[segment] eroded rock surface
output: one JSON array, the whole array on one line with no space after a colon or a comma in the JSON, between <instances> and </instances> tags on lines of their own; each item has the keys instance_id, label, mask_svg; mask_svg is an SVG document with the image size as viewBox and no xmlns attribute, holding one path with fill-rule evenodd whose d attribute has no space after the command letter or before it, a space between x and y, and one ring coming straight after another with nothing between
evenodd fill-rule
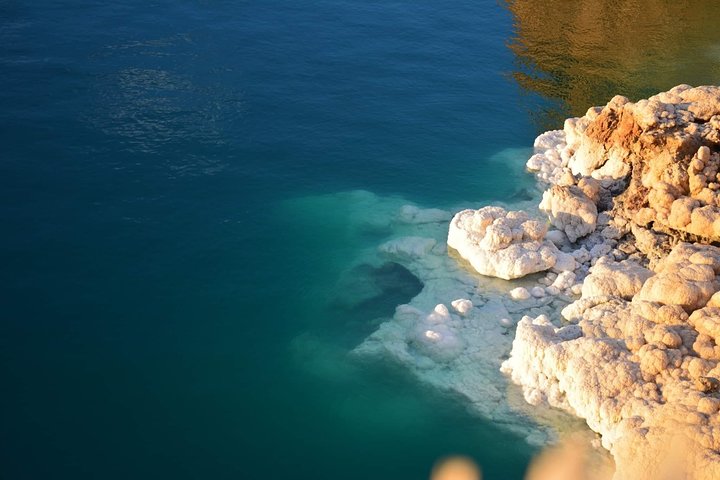
<instances>
[{"instance_id":1,"label":"eroded rock surface","mask_svg":"<svg viewBox=\"0 0 720 480\"><path fill-rule=\"evenodd\" d=\"M587 276L582 286L582 297L589 297L607 295L630 299L641 290L645 281L654 274L651 271L635 262L630 260L619 262L614 262L607 257L603 257L591 268L591 274Z\"/></svg>"},{"instance_id":2,"label":"eroded rock surface","mask_svg":"<svg viewBox=\"0 0 720 480\"><path fill-rule=\"evenodd\" d=\"M577 186L564 186L554 185L544 193L540 208L548 214L551 223L559 230L565 233L568 239L572 242L591 233L595 230L598 212L595 202L581 189Z\"/></svg>"},{"instance_id":3,"label":"eroded rock surface","mask_svg":"<svg viewBox=\"0 0 720 480\"><path fill-rule=\"evenodd\" d=\"M720 140L720 88L713 86L692 88L686 85L682 85L633 104L623 97L616 97L604 107L580 119L566 122L566 129L568 166L574 174L591 176L609 185L627 176L628 187L614 201L613 216L644 227L650 225L652 229L685 239L702 241L706 243L720 240L720 197L716 194L719 188Z\"/></svg>"},{"instance_id":4,"label":"eroded rock surface","mask_svg":"<svg viewBox=\"0 0 720 480\"><path fill-rule=\"evenodd\" d=\"M544 239L547 228L543 222L529 217L527 213L520 211L507 211L500 207L485 207L478 210L464 210L455 215L450 224L448 238L448 246L456 249L461 256L469 262L476 271L484 275L497 277L508 280L549 269L557 262L558 251L554 244Z\"/></svg>"},{"instance_id":5,"label":"eroded rock surface","mask_svg":"<svg viewBox=\"0 0 720 480\"><path fill-rule=\"evenodd\" d=\"M581 296L562 310L562 315L525 316L517 325L511 356L501 369L523 388L526 400L532 404L548 403L584 418L616 459L616 479L689 478L699 480L720 478L720 277L720 229L720 87L683 85L635 103L617 95L604 107L592 107L584 117L566 120L563 130L542 134L535 143L536 153L527 164L548 187L540 206L554 226L566 236L552 234L553 242L576 259Z\"/></svg>"}]
</instances>

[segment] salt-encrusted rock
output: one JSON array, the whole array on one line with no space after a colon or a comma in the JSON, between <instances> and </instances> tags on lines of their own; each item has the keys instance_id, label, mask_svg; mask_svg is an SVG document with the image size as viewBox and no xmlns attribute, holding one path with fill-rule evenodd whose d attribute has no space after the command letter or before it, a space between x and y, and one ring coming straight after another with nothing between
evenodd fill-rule
<instances>
[{"instance_id":1,"label":"salt-encrusted rock","mask_svg":"<svg viewBox=\"0 0 720 480\"><path fill-rule=\"evenodd\" d=\"M408 332L409 335L407 341L413 345L418 351L438 362L447 362L457 357L465 347L465 343L459 334L457 327L446 306L439 303L424 319L416 323L414 330Z\"/></svg>"},{"instance_id":2,"label":"salt-encrusted rock","mask_svg":"<svg viewBox=\"0 0 720 480\"><path fill-rule=\"evenodd\" d=\"M558 274L558 275L553 282L552 286L561 290L565 290L572 287L574 285L576 278L576 274L571 271L566 271Z\"/></svg>"},{"instance_id":3,"label":"salt-encrusted rock","mask_svg":"<svg viewBox=\"0 0 720 480\"><path fill-rule=\"evenodd\" d=\"M553 285L549 285L549 286L545 288L545 293L548 295L555 296L560 294L561 290Z\"/></svg>"},{"instance_id":4,"label":"salt-encrusted rock","mask_svg":"<svg viewBox=\"0 0 720 480\"><path fill-rule=\"evenodd\" d=\"M555 228L543 238L544 228L534 223L529 229L521 226L528 218L501 210L460 212L467 218L453 218L449 241L479 272L508 278L512 262L521 266L511 275L548 269L559 275L537 279L540 285L521 295L526 300L505 303L514 315L533 312L519 323L511 355L501 368L523 387L526 400L534 405L545 402L583 417L614 456L617 468L616 479L683 477L666 466L676 460L686 478L696 480L720 479L720 358L720 249L708 244L720 242L720 87L693 87L682 85L638 103L617 95L604 106L591 108L583 117L566 120L564 129L545 133L536 139L534 153L527 164L541 182L550 183L540 205ZM562 320L552 311L566 304L573 293L583 297L562 309ZM547 248L545 257L525 245L534 242ZM499 316L509 325L511 317ZM542 268L538 258L548 260ZM681 451L675 442L682 438Z\"/></svg>"},{"instance_id":5,"label":"salt-encrusted rock","mask_svg":"<svg viewBox=\"0 0 720 480\"><path fill-rule=\"evenodd\" d=\"M707 307L694 311L689 317L688 321L701 335L705 335L711 338L716 344L720 343L720 308L714 307Z\"/></svg>"},{"instance_id":6,"label":"salt-encrusted rock","mask_svg":"<svg viewBox=\"0 0 720 480\"><path fill-rule=\"evenodd\" d=\"M592 261L596 261L609 254L612 250L612 245L608 243L600 243L593 246L590 250L590 256Z\"/></svg>"},{"instance_id":7,"label":"salt-encrusted rock","mask_svg":"<svg viewBox=\"0 0 720 480\"><path fill-rule=\"evenodd\" d=\"M688 327L682 321L682 312L644 302L633 304L618 300L610 300L585 309L580 324L558 327L544 318L524 318L518 323L511 356L500 368L521 386L527 402L536 405L546 402L585 418L592 429L601 434L603 445L612 452L616 462L618 478L660 479L666 473L662 459L673 453L673 441L679 436L685 442L682 451L684 473L691 473L687 478L709 480L720 474L720 459L712 456L720 445L720 423L709 419L720 407L720 400L713 396L720 382L707 375L693 376L687 366L700 359L681 353ZM669 324L652 322L651 317L661 319Z\"/></svg>"},{"instance_id":8,"label":"salt-encrusted rock","mask_svg":"<svg viewBox=\"0 0 720 480\"><path fill-rule=\"evenodd\" d=\"M600 260L591 269L591 274L586 277L582 287L582 297L603 296L615 296L627 299L631 299L634 295L638 293L647 279L653 275L651 271L632 261L613 262L605 259Z\"/></svg>"},{"instance_id":9,"label":"salt-encrusted rock","mask_svg":"<svg viewBox=\"0 0 720 480\"><path fill-rule=\"evenodd\" d=\"M558 273L571 272L578 268L578 263L573 255L560 251L556 252L556 261L551 270Z\"/></svg>"},{"instance_id":10,"label":"salt-encrusted rock","mask_svg":"<svg viewBox=\"0 0 720 480\"><path fill-rule=\"evenodd\" d=\"M720 87L708 86L694 88L681 86L670 91L635 103L613 100L606 105L594 119L581 122L587 126L575 135L574 150L568 165L574 173L598 177L603 166L612 162L625 165L629 181L626 187L619 182L615 188L623 193L616 198L614 215L644 226L651 222L653 229L680 236L687 235L706 241L720 241L720 212L717 190L720 186L717 177L720 161L720 110L718 106Z\"/></svg>"},{"instance_id":11,"label":"salt-encrusted rock","mask_svg":"<svg viewBox=\"0 0 720 480\"><path fill-rule=\"evenodd\" d=\"M450 302L453 309L462 315L466 315L473 307L472 301L468 299L457 299Z\"/></svg>"},{"instance_id":12,"label":"salt-encrusted rock","mask_svg":"<svg viewBox=\"0 0 720 480\"><path fill-rule=\"evenodd\" d=\"M620 478L657 478L662 472L655 459L668 455L668 446L678 434L688 442L683 448L687 478L710 480L720 473L720 458L708 461L720 446L720 423L707 420L720 409L720 399L714 396L720 384L713 376L720 373L720 309L712 299L719 285L715 278L720 269L720 249L712 246L680 243L655 268L656 274L633 262L598 261L583 285L583 298L565 308L562 314L578 330L572 334L545 319L525 319L518 324L510 359L501 368L523 387L526 399L531 404L547 403L584 417L591 428L602 435L603 445L613 453ZM644 281L641 291L632 298Z\"/></svg>"},{"instance_id":13,"label":"salt-encrusted rock","mask_svg":"<svg viewBox=\"0 0 720 480\"><path fill-rule=\"evenodd\" d=\"M545 289L541 287L537 286L538 287L533 287L530 291L531 295L536 298L541 298L545 296Z\"/></svg>"},{"instance_id":14,"label":"salt-encrusted rock","mask_svg":"<svg viewBox=\"0 0 720 480\"><path fill-rule=\"evenodd\" d=\"M635 226L647 227L683 240L700 240L707 242L720 240L720 177L720 112L716 112L720 87L711 86L699 87L679 86L671 90L634 104L620 95L612 99L604 108L591 108L584 117L566 120L564 131L553 131L538 137L535 156L528 163L529 168L536 171L539 179L555 184L555 189L578 188L601 209L612 208L615 220L624 220ZM606 230L607 238L615 238L615 230ZM586 179L599 179L601 188L591 182ZM567 177L568 169L572 172L574 178Z\"/></svg>"},{"instance_id":15,"label":"salt-encrusted rock","mask_svg":"<svg viewBox=\"0 0 720 480\"><path fill-rule=\"evenodd\" d=\"M564 187L555 185L544 192L540 208L547 213L553 226L565 233L570 241L574 242L579 238L587 235L595 230L598 212L594 201L578 186L568 186ZM593 193L592 189L588 186L589 193Z\"/></svg>"},{"instance_id":16,"label":"salt-encrusted rock","mask_svg":"<svg viewBox=\"0 0 720 480\"><path fill-rule=\"evenodd\" d=\"M432 312L428 315L427 320L434 323L440 323L444 322L450 318L450 313L447 307L443 304L437 304L434 308Z\"/></svg>"},{"instance_id":17,"label":"salt-encrusted rock","mask_svg":"<svg viewBox=\"0 0 720 480\"><path fill-rule=\"evenodd\" d=\"M558 183L565 173L563 168L567 163L567 158L562 156L566 146L565 141L565 134L562 130L548 131L536 138L534 146L535 154L528 160L526 165L529 170L534 172L539 179L547 183Z\"/></svg>"},{"instance_id":18,"label":"salt-encrusted rock","mask_svg":"<svg viewBox=\"0 0 720 480\"><path fill-rule=\"evenodd\" d=\"M566 235L560 230L551 230L546 233L545 238L553 243L557 246L561 246L567 243L568 240Z\"/></svg>"},{"instance_id":19,"label":"salt-encrusted rock","mask_svg":"<svg viewBox=\"0 0 720 480\"><path fill-rule=\"evenodd\" d=\"M720 291L719 291L714 294L713 295L708 302L707 301L706 307L720 307Z\"/></svg>"},{"instance_id":20,"label":"salt-encrusted rock","mask_svg":"<svg viewBox=\"0 0 720 480\"><path fill-rule=\"evenodd\" d=\"M655 270L657 274L647 280L638 294L636 299L683 306L686 311L692 311L702 307L707 303L720 286L720 282L716 279L716 271L720 270L720 249L712 246L680 243L672 251L669 256L657 264Z\"/></svg>"},{"instance_id":21,"label":"salt-encrusted rock","mask_svg":"<svg viewBox=\"0 0 720 480\"><path fill-rule=\"evenodd\" d=\"M530 292L525 288L523 287L517 287L517 288L510 290L509 294L512 299L516 300L520 300L520 301L529 299L531 296Z\"/></svg>"},{"instance_id":22,"label":"salt-encrusted rock","mask_svg":"<svg viewBox=\"0 0 720 480\"><path fill-rule=\"evenodd\" d=\"M589 251L584 247L580 247L579 249L575 250L571 254L577 262L581 264L589 262L592 258Z\"/></svg>"},{"instance_id":23,"label":"salt-encrusted rock","mask_svg":"<svg viewBox=\"0 0 720 480\"><path fill-rule=\"evenodd\" d=\"M697 480L720 479L720 421L716 418L720 405L720 249L709 245L720 240L720 87L682 85L638 103L617 95L607 105L590 109L584 117L566 120L563 131L552 131L537 138L535 154L528 164L541 181L553 184L545 193L540 207L548 213L552 224L579 245L572 250L559 232L547 236L578 264L568 272L577 278L554 278L544 290L570 284L565 290L582 292L582 298L564 308L562 314L570 325L562 326L559 318L523 318L517 327L512 353L502 368L524 391L526 400L533 405L545 402L581 416L602 436L603 445L613 453L617 468L616 479L685 478Z\"/></svg>"},{"instance_id":24,"label":"salt-encrusted rock","mask_svg":"<svg viewBox=\"0 0 720 480\"><path fill-rule=\"evenodd\" d=\"M504 328L508 329L513 327L516 323L510 318L504 317L499 320L500 325Z\"/></svg>"},{"instance_id":25,"label":"salt-encrusted rock","mask_svg":"<svg viewBox=\"0 0 720 480\"><path fill-rule=\"evenodd\" d=\"M556 262L558 250L551 242L543 240L547 226L542 222L530 218L524 211L507 211L499 207L485 207L478 210L464 210L455 215L450 224L448 239L448 245L456 250L480 274L502 278L508 280L551 268Z\"/></svg>"},{"instance_id":26,"label":"salt-encrusted rock","mask_svg":"<svg viewBox=\"0 0 720 480\"><path fill-rule=\"evenodd\" d=\"M599 203L600 195L601 183L597 180L591 177L582 177L577 183L578 189L589 199L595 204Z\"/></svg>"}]
</instances>

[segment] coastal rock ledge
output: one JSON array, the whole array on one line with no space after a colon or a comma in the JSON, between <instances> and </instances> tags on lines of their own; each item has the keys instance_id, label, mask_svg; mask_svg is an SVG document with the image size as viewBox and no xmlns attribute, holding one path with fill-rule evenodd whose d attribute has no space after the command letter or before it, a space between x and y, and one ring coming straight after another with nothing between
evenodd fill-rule
<instances>
[{"instance_id":1,"label":"coastal rock ledge","mask_svg":"<svg viewBox=\"0 0 720 480\"><path fill-rule=\"evenodd\" d=\"M478 228L464 228L473 234L475 253L484 259L471 264L485 266L488 253L514 246L514 254L527 249L532 258L516 260L527 272L555 268L558 252L575 260L570 276L576 283L567 306L553 316L525 316L517 325L511 353L501 370L523 388L525 399L532 404L548 403L584 418L616 460L615 479L720 479L720 247L720 155L720 87L681 85L637 103L616 95L606 106L590 108L584 117L566 120L563 130L545 133L535 141L535 153L527 165L547 187L537 215L545 214L553 228L547 233L527 217L510 219L506 216L464 212L454 223L481 217ZM460 250L469 246L466 237L458 236L454 226L449 244ZM539 248L546 248L545 263L537 260ZM547 287L545 293L559 295L559 288Z\"/></svg>"}]
</instances>

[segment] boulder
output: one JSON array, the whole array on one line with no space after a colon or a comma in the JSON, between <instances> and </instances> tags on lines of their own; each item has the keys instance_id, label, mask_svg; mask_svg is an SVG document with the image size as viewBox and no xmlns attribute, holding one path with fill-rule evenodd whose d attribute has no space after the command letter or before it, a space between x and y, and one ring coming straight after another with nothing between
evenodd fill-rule
<instances>
[{"instance_id":1,"label":"boulder","mask_svg":"<svg viewBox=\"0 0 720 480\"><path fill-rule=\"evenodd\" d=\"M554 244L543 239L547 228L544 223L530 218L524 211L508 211L499 207L485 207L478 210L464 210L456 214L451 221L448 236L448 245L457 251L480 274L509 280L522 277L528 274L546 270L554 266L558 251Z\"/></svg>"},{"instance_id":2,"label":"boulder","mask_svg":"<svg viewBox=\"0 0 720 480\"><path fill-rule=\"evenodd\" d=\"M715 273L720 265L720 249L712 246L681 243L672 249L669 255L656 266L656 275L649 278L642 287L636 298L640 300L651 301L669 305L679 305L689 312L704 307L720 286Z\"/></svg>"},{"instance_id":3,"label":"boulder","mask_svg":"<svg viewBox=\"0 0 720 480\"><path fill-rule=\"evenodd\" d=\"M555 185L544 192L539 208L548 214L551 224L565 233L568 239L572 242L593 232L596 226L598 213L597 208L593 200L586 195L586 191L577 186L561 186ZM596 196L597 192L588 187L588 192Z\"/></svg>"},{"instance_id":4,"label":"boulder","mask_svg":"<svg viewBox=\"0 0 720 480\"><path fill-rule=\"evenodd\" d=\"M608 295L620 297L629 300L640 291L645 281L653 275L653 272L632 261L613 262L604 257L591 268L591 273L586 278L582 286L582 296L587 297Z\"/></svg>"}]
</instances>

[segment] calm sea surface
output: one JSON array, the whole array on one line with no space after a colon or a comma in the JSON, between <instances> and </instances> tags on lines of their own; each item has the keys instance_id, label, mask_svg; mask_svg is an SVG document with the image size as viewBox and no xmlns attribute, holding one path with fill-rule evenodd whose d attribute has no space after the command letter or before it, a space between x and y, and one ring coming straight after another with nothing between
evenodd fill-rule
<instances>
[{"instance_id":1,"label":"calm sea surface","mask_svg":"<svg viewBox=\"0 0 720 480\"><path fill-rule=\"evenodd\" d=\"M720 30L715 27L720 8L715 1L694 1L692 8L667 2L437 1L141 1L0 0L0 380L0 479L241 479L424 479L437 458L457 452L475 458L488 479L520 479L534 451L524 441L467 412L462 400L423 386L395 365L357 365L344 355L417 291L416 281L396 272L384 280L390 287L356 309L337 307L338 282L361 250L374 247L387 232L351 232L355 189L369 192L382 202L438 207L506 200L524 195L532 183L521 165L535 135L620 93L637 98L680 83L720 83ZM514 161L498 161L498 152L516 152Z\"/></svg>"}]
</instances>

